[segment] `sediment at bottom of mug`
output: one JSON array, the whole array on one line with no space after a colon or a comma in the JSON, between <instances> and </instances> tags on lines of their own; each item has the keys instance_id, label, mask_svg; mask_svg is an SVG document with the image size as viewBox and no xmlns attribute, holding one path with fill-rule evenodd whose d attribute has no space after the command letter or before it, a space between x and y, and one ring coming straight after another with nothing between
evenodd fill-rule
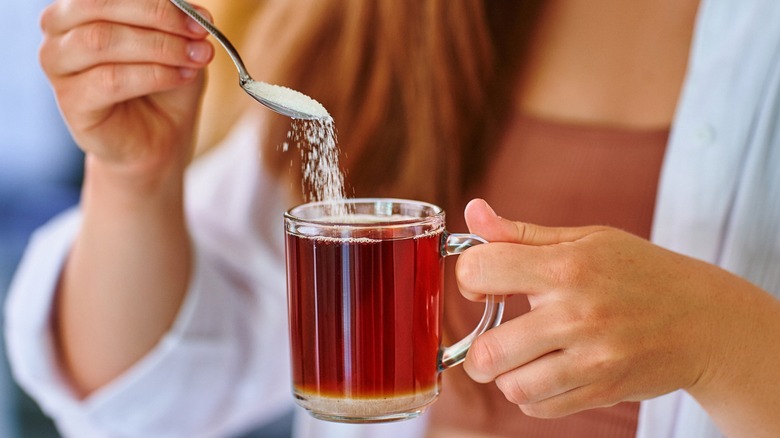
<instances>
[{"instance_id":1,"label":"sediment at bottom of mug","mask_svg":"<svg viewBox=\"0 0 780 438\"><path fill-rule=\"evenodd\" d=\"M396 397L368 398L339 398L308 394L294 391L294 395L297 403L308 411L314 417L322 420L349 423L374 423L398 421L414 418L420 415L438 397L438 391L432 389L431 391Z\"/></svg>"}]
</instances>

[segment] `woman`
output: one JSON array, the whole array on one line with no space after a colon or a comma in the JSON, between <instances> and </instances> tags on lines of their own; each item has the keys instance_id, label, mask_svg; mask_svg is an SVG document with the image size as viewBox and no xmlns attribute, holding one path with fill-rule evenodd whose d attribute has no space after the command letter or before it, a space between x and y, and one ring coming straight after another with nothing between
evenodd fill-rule
<instances>
[{"instance_id":1,"label":"woman","mask_svg":"<svg viewBox=\"0 0 780 438\"><path fill-rule=\"evenodd\" d=\"M253 29L250 69L259 78L298 89L321 101L336 119L348 177L357 195L411 197L444 204L450 212L450 229L468 228L492 241L462 254L448 293L513 295L505 323L476 341L461 371L446 372L445 392L425 419L362 429L299 418L299 436L423 436L611 435L671 436L770 436L778 433L780 329L780 220L776 112L779 103L777 6L769 0L737 5L718 0L676 3L563 1L498 5L486 2L283 2L267 4ZM214 52L203 32L165 1L92 2L56 1L42 17L46 38L40 55L75 139L88 155L82 208L40 233L19 273L8 311L8 338L17 376L65 431L74 435L189 436L230 435L272 417L289 405L286 365L280 212L301 199L289 156L277 150L290 123L261 108L249 108L223 145L190 166L202 73ZM452 297L445 312L450 337L460 337L473 308ZM470 203L463 219L454 214L475 195L487 199L508 220L498 217L484 201ZM660 396L638 410L635 402Z\"/></svg>"}]
</instances>

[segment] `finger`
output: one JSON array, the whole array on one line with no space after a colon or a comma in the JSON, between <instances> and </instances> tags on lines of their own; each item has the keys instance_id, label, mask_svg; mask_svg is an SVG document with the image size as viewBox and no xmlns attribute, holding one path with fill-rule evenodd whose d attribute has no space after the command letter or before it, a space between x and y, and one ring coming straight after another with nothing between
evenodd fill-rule
<instances>
[{"instance_id":1,"label":"finger","mask_svg":"<svg viewBox=\"0 0 780 438\"><path fill-rule=\"evenodd\" d=\"M509 401L520 406L524 413L535 417L546 418L554 418L572 414L585 409L611 406L623 400L628 399L620 372L605 366L598 358L598 354L579 352L573 349L563 349L539 358L499 376L495 380L498 387Z\"/></svg>"},{"instance_id":2,"label":"finger","mask_svg":"<svg viewBox=\"0 0 780 438\"><path fill-rule=\"evenodd\" d=\"M209 41L191 39L163 32L147 30L131 26L120 25L104 22L97 22L80 26L59 37L46 40L41 48L41 63L45 71L50 75L67 75L86 70L101 64L114 63L155 63L174 67L201 68L213 59L214 49Z\"/></svg>"},{"instance_id":3,"label":"finger","mask_svg":"<svg viewBox=\"0 0 780 438\"><path fill-rule=\"evenodd\" d=\"M196 70L165 66L157 64L109 64L96 67L81 74L70 77L57 85L60 102L66 102L69 107L65 113L72 112L83 115L91 113L100 114L107 109L118 103L139 97L170 90L192 81L197 74ZM83 120L86 125L99 122L88 117ZM79 129L88 129L89 126L73 127Z\"/></svg>"},{"instance_id":4,"label":"finger","mask_svg":"<svg viewBox=\"0 0 780 438\"><path fill-rule=\"evenodd\" d=\"M576 363L576 358L572 358L567 350L557 350L534 360L524 365L510 370L496 377L495 382L498 387L510 402L517 405L525 405L537 403L571 391L585 385L591 381L578 369L572 367L572 363Z\"/></svg>"},{"instance_id":5,"label":"finger","mask_svg":"<svg viewBox=\"0 0 780 438\"><path fill-rule=\"evenodd\" d=\"M54 3L49 7L45 9L41 17L41 26L47 34L52 35L63 34L76 27L87 23L104 21L118 23L162 31L190 37L202 37L206 35L206 31L194 21L187 16L168 0L141 0L119 1L97 0L63 0ZM196 8L211 20L210 16L203 8Z\"/></svg>"},{"instance_id":6,"label":"finger","mask_svg":"<svg viewBox=\"0 0 780 438\"><path fill-rule=\"evenodd\" d=\"M463 366L468 375L475 381L483 383L491 382L500 376L561 350L564 344L564 334L556 330L556 326L545 323L557 319L554 308L550 306L541 308L505 322L481 335L472 343Z\"/></svg>"},{"instance_id":7,"label":"finger","mask_svg":"<svg viewBox=\"0 0 780 438\"><path fill-rule=\"evenodd\" d=\"M531 403L518 405L524 414L537 418L558 418L570 415L588 409L601 408L613 406L621 401L620 399L611 397L610 393L596 385L585 385L546 399Z\"/></svg>"},{"instance_id":8,"label":"finger","mask_svg":"<svg viewBox=\"0 0 780 438\"><path fill-rule=\"evenodd\" d=\"M576 285L582 278L580 271L584 270L581 260L582 256L577 249L570 246L528 246L512 243L497 242L472 247L462 253L456 262L455 271L456 280L461 293L468 299L473 300L481 298L484 294L503 295L521 294L534 295L569 285Z\"/></svg>"},{"instance_id":9,"label":"finger","mask_svg":"<svg viewBox=\"0 0 780 438\"><path fill-rule=\"evenodd\" d=\"M528 223L511 221L498 216L490 206L483 199L473 199L465 208L465 219L470 232L478 235L491 242L510 242L528 245L548 245L575 241L599 230L605 229L605 227L545 227Z\"/></svg>"}]
</instances>

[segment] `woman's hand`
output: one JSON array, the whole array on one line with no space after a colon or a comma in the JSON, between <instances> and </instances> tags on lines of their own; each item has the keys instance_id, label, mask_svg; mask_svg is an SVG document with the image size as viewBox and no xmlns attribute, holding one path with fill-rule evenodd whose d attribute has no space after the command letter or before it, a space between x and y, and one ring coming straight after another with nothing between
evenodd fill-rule
<instances>
[{"instance_id":1,"label":"woman's hand","mask_svg":"<svg viewBox=\"0 0 780 438\"><path fill-rule=\"evenodd\" d=\"M52 84L62 112L77 143L87 154L81 207L82 223L60 280L53 328L64 373L68 375L75 394L85 396L118 376L150 351L171 327L185 295L192 268L190 241L184 212L183 173L192 152L198 103L203 86L202 68L211 60L214 51L204 30L167 0L57 0L44 11L41 21L45 36L40 53L42 65Z\"/></svg>"},{"instance_id":2,"label":"woman's hand","mask_svg":"<svg viewBox=\"0 0 780 438\"><path fill-rule=\"evenodd\" d=\"M44 38L40 51L41 64L53 86L61 110L76 141L89 157L108 165L138 174L159 172L173 164L183 168L191 153L198 102L203 83L201 69L212 59L214 48L205 40L206 32L167 0L121 0L108 2L99 0L58 0L44 11L41 20Z\"/></svg>"},{"instance_id":3,"label":"woman's hand","mask_svg":"<svg viewBox=\"0 0 780 438\"><path fill-rule=\"evenodd\" d=\"M622 401L648 399L680 388L689 391L728 431L747 432L739 427L754 423L758 430L774 430L766 427L779 400L775 390L764 390L767 380L777 382L776 363L778 353L766 353L778 350L778 301L756 287L712 265L661 248L631 234L607 227L549 228L505 220L497 216L484 201L475 200L465 209L469 229L492 242L471 248L459 257L456 272L463 295L475 300L484 294L525 294L532 309L526 314L506 322L475 340L463 367L476 382L495 382L509 400L531 416L558 417L589 408L609 406ZM755 421L745 421L755 415Z\"/></svg>"}]
</instances>

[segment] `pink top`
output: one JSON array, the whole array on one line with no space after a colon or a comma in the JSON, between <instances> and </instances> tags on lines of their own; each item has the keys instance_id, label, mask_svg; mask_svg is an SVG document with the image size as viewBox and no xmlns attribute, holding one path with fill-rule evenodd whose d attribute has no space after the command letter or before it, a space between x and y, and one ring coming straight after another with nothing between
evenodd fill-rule
<instances>
[{"instance_id":1,"label":"pink top","mask_svg":"<svg viewBox=\"0 0 780 438\"><path fill-rule=\"evenodd\" d=\"M510 219L551 226L610 225L649 239L660 170L669 133L668 129L633 129L580 125L542 119L519 113L508 130L488 175L475 191L464 198L464 204L474 197L485 198L501 216ZM582 437L634 437L636 431L638 403L622 403L613 407L587 411L556 420L541 420L525 416L516 406L508 402L494 384L480 385L468 379L460 366L445 372L441 397L432 407L431 436ZM480 317L484 306L470 303L457 295L452 274L455 260L447 260L448 297L445 306L445 332L459 339L469 332ZM527 300L521 296L508 298L504 319L510 319L529 310ZM449 212L448 229L454 232L467 231L462 215Z\"/></svg>"}]
</instances>

